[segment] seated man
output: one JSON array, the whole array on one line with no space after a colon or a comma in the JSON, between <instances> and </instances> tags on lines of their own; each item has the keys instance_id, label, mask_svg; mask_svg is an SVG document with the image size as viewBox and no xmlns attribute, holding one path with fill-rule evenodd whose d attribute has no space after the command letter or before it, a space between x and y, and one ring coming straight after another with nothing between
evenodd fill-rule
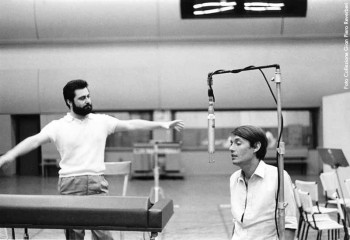
<instances>
[{"instance_id":1,"label":"seated man","mask_svg":"<svg viewBox=\"0 0 350 240\"><path fill-rule=\"evenodd\" d=\"M275 219L276 213L276 204L278 185L278 171L276 167L266 164L263 160L265 156L267 147L267 139L263 130L253 126L242 126L235 129L231 134L231 144L230 148L232 163L242 168L231 175L230 181L231 203L231 210L233 215L234 225L232 240L277 240L278 236L276 228L277 226ZM296 207L294 199L291 179L287 172L284 172L284 191L285 201L287 202L285 224L285 240L293 240L296 227L297 229Z\"/></svg>"}]
</instances>

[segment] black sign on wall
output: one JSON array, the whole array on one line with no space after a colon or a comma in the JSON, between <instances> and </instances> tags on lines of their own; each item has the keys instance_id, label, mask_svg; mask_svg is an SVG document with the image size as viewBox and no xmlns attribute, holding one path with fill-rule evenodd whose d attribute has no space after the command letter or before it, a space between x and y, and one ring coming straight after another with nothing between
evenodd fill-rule
<instances>
[{"instance_id":1,"label":"black sign on wall","mask_svg":"<svg viewBox=\"0 0 350 240\"><path fill-rule=\"evenodd\" d=\"M260 18L269 17L267 18L276 17L306 17L307 9L307 0L266 0L262 1L246 0L225 0L227 1L219 0L180 0L181 15L182 19L197 19L220 18Z\"/></svg>"}]
</instances>

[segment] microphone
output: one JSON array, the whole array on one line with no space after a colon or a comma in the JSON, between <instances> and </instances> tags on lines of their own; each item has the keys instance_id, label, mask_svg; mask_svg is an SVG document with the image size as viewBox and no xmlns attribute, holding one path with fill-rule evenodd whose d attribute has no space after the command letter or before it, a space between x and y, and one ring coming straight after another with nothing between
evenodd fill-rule
<instances>
[{"instance_id":1,"label":"microphone","mask_svg":"<svg viewBox=\"0 0 350 240\"><path fill-rule=\"evenodd\" d=\"M215 100L214 93L212 88L213 80L212 82L212 77L213 73L210 73L209 72L207 82L208 80L208 94L209 98L208 117L208 147L209 159L209 163L212 163L216 161L213 159L213 155L215 151L215 123L214 104Z\"/></svg>"},{"instance_id":2,"label":"microphone","mask_svg":"<svg viewBox=\"0 0 350 240\"><path fill-rule=\"evenodd\" d=\"M214 104L214 98L209 96L208 118L208 147L209 159L209 163L212 163L216 161L213 159L213 155L215 151L215 123Z\"/></svg>"}]
</instances>

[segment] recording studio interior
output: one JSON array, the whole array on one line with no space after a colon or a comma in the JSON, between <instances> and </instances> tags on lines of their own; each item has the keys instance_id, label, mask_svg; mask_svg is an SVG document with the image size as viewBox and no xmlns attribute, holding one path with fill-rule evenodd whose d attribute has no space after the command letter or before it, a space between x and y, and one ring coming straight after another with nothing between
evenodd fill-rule
<instances>
[{"instance_id":1,"label":"recording studio interior","mask_svg":"<svg viewBox=\"0 0 350 240\"><path fill-rule=\"evenodd\" d=\"M89 0L0 0L0 239L68 239L67 229L85 229L85 239L95 239L91 230L110 230L113 239L150 239L237 240L234 233L233 204L230 179L233 174L241 169L232 159L232 131L239 126L256 126L264 131L267 141L265 163L276 167L280 179L283 170L289 174L292 183L298 227L293 239L349 239L350 193L350 118L348 10L349 2L345 0ZM171 126L144 130L114 132L107 137L102 157L106 170L102 175L108 180L108 196L95 196L99 203L90 196L61 196L58 190L62 157L66 158L51 140L1 166L8 152L24 140L40 133L45 126L67 116L71 110L63 96L63 88L70 80L83 79L88 83L88 97L93 106L91 114L106 115L124 121L139 119L149 122L164 123L181 120L185 126L179 131ZM309 212L296 200L299 190L315 196L301 185L316 184L316 197L312 199L312 205L335 210L327 214L318 209L318 214L326 214L332 224L322 224L322 220L309 220L316 212ZM285 213L284 194L289 190L279 183L276 201L276 226L279 239L286 239L284 223ZM328 189L327 174L332 174L333 186ZM73 149L80 142L71 143Z\"/></svg>"}]
</instances>

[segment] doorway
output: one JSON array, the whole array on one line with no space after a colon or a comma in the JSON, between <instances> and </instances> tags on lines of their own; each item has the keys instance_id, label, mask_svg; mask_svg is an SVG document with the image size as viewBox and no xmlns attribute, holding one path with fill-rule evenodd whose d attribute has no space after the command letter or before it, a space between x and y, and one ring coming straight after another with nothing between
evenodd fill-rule
<instances>
[{"instance_id":1,"label":"doorway","mask_svg":"<svg viewBox=\"0 0 350 240\"><path fill-rule=\"evenodd\" d=\"M16 145L22 141L27 138L40 132L40 115L14 115L13 117L15 134L16 138ZM16 165L16 171L17 175L22 176L36 176L40 175L41 151L40 147L24 155L17 158Z\"/></svg>"}]
</instances>

